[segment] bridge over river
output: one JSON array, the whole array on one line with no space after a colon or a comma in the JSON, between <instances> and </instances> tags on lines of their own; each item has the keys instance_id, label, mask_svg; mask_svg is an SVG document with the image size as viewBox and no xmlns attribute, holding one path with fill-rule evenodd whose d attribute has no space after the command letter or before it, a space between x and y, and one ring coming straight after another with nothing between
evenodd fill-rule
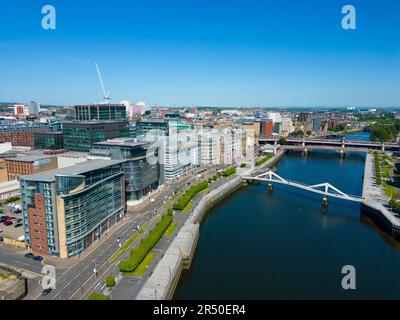
<instances>
[{"instance_id":1,"label":"bridge over river","mask_svg":"<svg viewBox=\"0 0 400 320\"><path fill-rule=\"evenodd\" d=\"M242 178L249 181L270 182L269 188L272 188L272 183L275 183L287 185L305 190L316 193L324 195L323 203L327 204L327 196L355 202L363 202L364 199L362 197L353 195L349 195L341 191L329 183L327 182L315 185L307 185L300 182L292 181L283 178L277 175L274 171L269 171L253 177L251 176L245 176Z\"/></svg>"},{"instance_id":2,"label":"bridge over river","mask_svg":"<svg viewBox=\"0 0 400 320\"><path fill-rule=\"evenodd\" d=\"M316 139L294 138L288 138L285 145L280 147L289 150L301 150L306 151L315 149L332 150L342 151L361 152L367 152L371 150L392 151L400 151L400 144L393 142L383 143L379 142L367 141L356 141L343 139L339 140L335 139ZM260 138L259 141L262 144L273 144L277 145L279 143L279 139L275 138Z\"/></svg>"}]
</instances>

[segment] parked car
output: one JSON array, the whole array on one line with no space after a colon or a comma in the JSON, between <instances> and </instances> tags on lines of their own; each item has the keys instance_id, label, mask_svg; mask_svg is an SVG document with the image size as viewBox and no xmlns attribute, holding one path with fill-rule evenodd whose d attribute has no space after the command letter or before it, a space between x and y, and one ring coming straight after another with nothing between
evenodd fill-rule
<instances>
[{"instance_id":1,"label":"parked car","mask_svg":"<svg viewBox=\"0 0 400 320\"><path fill-rule=\"evenodd\" d=\"M4 232L2 231L4 230L0 229L0 233Z\"/></svg>"},{"instance_id":2,"label":"parked car","mask_svg":"<svg viewBox=\"0 0 400 320\"><path fill-rule=\"evenodd\" d=\"M48 289L44 289L42 293L43 296L47 296L50 292L51 294L52 289L50 288L46 288Z\"/></svg>"},{"instance_id":3,"label":"parked car","mask_svg":"<svg viewBox=\"0 0 400 320\"><path fill-rule=\"evenodd\" d=\"M41 256L34 256L33 259L34 260L41 262L43 259L43 257Z\"/></svg>"},{"instance_id":4,"label":"parked car","mask_svg":"<svg viewBox=\"0 0 400 320\"><path fill-rule=\"evenodd\" d=\"M24 224L20 223L17 223L14 227L14 228L18 228L22 226Z\"/></svg>"},{"instance_id":5,"label":"parked car","mask_svg":"<svg viewBox=\"0 0 400 320\"><path fill-rule=\"evenodd\" d=\"M0 236L0 242L3 242L4 239L2 239L4 238Z\"/></svg>"},{"instance_id":6,"label":"parked car","mask_svg":"<svg viewBox=\"0 0 400 320\"><path fill-rule=\"evenodd\" d=\"M3 223L5 226L9 226L13 224L13 222L11 221L6 221Z\"/></svg>"},{"instance_id":7,"label":"parked car","mask_svg":"<svg viewBox=\"0 0 400 320\"><path fill-rule=\"evenodd\" d=\"M28 258L32 259L36 256L35 255L31 253L28 253L24 255L27 259Z\"/></svg>"}]
</instances>

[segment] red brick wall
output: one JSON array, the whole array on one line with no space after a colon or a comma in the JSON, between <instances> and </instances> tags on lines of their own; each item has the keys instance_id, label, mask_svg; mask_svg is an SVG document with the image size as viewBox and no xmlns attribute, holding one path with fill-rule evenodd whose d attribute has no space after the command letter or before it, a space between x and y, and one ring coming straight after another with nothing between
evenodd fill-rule
<instances>
[{"instance_id":1,"label":"red brick wall","mask_svg":"<svg viewBox=\"0 0 400 320\"><path fill-rule=\"evenodd\" d=\"M30 234L31 248L34 253L41 254L48 254L48 245L46 225L45 210L44 200L44 196L40 194L35 195L36 206L32 208L28 208L29 226Z\"/></svg>"},{"instance_id":2,"label":"red brick wall","mask_svg":"<svg viewBox=\"0 0 400 320\"><path fill-rule=\"evenodd\" d=\"M6 142L11 142L13 146L25 146L34 148L34 136L33 132L12 132L6 133L2 132L4 133L0 133L0 141L1 143Z\"/></svg>"}]
</instances>

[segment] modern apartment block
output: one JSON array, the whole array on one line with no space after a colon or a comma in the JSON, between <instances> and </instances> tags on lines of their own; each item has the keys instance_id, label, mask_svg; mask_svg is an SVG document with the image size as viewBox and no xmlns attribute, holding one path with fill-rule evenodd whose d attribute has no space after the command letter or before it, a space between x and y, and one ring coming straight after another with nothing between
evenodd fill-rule
<instances>
[{"instance_id":1,"label":"modern apartment block","mask_svg":"<svg viewBox=\"0 0 400 320\"><path fill-rule=\"evenodd\" d=\"M127 120L119 121L99 121L83 121L65 122L63 123L64 143L64 148L69 150L85 152L89 152L91 149L94 143L108 140L109 139L124 137L129 137L129 126Z\"/></svg>"},{"instance_id":2,"label":"modern apartment block","mask_svg":"<svg viewBox=\"0 0 400 320\"><path fill-rule=\"evenodd\" d=\"M21 193L24 221L26 246L35 253L55 256L66 258L78 255L84 251L100 238L111 226L123 218L126 210L124 173L123 172L123 161L103 160L93 160L65 168L43 172L21 178Z\"/></svg>"},{"instance_id":3,"label":"modern apartment block","mask_svg":"<svg viewBox=\"0 0 400 320\"><path fill-rule=\"evenodd\" d=\"M157 161L153 162L147 161L147 155L157 158L159 154L158 146L154 146L149 142L138 142L134 139L130 138L120 138L94 144L90 154L91 157L100 157L124 161L123 167L125 178L125 189L128 206L131 201L135 201L139 200L145 196L150 192L158 188L163 182L163 165Z\"/></svg>"},{"instance_id":4,"label":"modern apartment block","mask_svg":"<svg viewBox=\"0 0 400 320\"><path fill-rule=\"evenodd\" d=\"M102 121L119 121L127 119L127 113L126 106L122 104L93 104L91 105L78 105L74 106L75 120L78 121L91 121L95 120Z\"/></svg>"}]
</instances>

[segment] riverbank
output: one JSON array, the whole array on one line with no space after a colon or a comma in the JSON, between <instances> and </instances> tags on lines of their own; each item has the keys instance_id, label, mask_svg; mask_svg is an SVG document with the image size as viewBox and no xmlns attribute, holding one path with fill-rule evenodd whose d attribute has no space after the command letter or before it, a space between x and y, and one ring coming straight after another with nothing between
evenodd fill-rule
<instances>
[{"instance_id":1,"label":"riverbank","mask_svg":"<svg viewBox=\"0 0 400 320\"><path fill-rule=\"evenodd\" d=\"M376 184L375 177L375 168L372 154L367 154L365 164L363 188L363 192L362 196L364 200L362 204L362 213L369 217L384 231L392 235L396 240L400 240L400 218L393 211L389 210L389 202L382 187Z\"/></svg>"},{"instance_id":2,"label":"riverbank","mask_svg":"<svg viewBox=\"0 0 400 320\"><path fill-rule=\"evenodd\" d=\"M265 168L275 165L284 155L285 151L281 150L273 157L260 166L255 168L246 168L238 169L238 175L218 188L203 196L197 205L191 212L189 217L183 225L160 261L159 261L150 277L149 277L136 297L136 300L161 300L172 299L183 270L190 268L191 262L196 249L199 236L200 223L204 217L211 208L233 192L239 189L242 185L242 176L258 172Z\"/></svg>"}]
</instances>

